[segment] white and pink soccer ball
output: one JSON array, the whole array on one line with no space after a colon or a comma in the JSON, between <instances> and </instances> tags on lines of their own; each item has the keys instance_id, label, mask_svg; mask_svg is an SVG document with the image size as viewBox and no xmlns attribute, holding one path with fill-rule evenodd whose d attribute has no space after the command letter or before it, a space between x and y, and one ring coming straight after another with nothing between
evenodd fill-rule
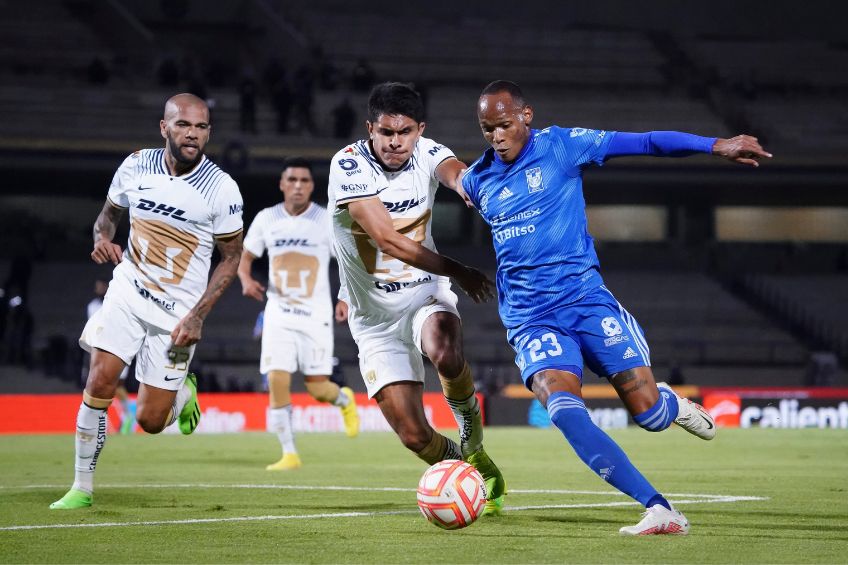
<instances>
[{"instance_id":1,"label":"white and pink soccer ball","mask_svg":"<svg viewBox=\"0 0 848 565\"><path fill-rule=\"evenodd\" d=\"M485 483L481 475L472 465L460 460L444 460L433 465L427 469L420 479L417 491L418 507L429 522L441 528L450 530L463 528L473 523L482 513L486 502L486 490Z\"/></svg>"}]
</instances>

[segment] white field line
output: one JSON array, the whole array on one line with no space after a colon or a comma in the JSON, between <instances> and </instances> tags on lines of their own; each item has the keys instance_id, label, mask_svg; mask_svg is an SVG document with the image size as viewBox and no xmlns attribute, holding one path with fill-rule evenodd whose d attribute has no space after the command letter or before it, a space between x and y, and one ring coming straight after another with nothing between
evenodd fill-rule
<instances>
[{"instance_id":1,"label":"white field line","mask_svg":"<svg viewBox=\"0 0 848 565\"><path fill-rule=\"evenodd\" d=\"M329 518L347 518L370 517L409 514L418 514L417 510L405 510L401 511L326 513L318 514L246 516L223 518L209 518L124 522L112 522L2 526L0 531L11 531L53 529L113 527L172 525L179 524L196 524L282 520L299 520ZM414 492L415 489L392 487L363 487L292 485L239 485L201 484L179 484L99 485L98 488L234 488L267 489L310 490L392 492ZM668 497L690 497L670 500L674 505L764 500L768 497L701 494L687 494L679 495L669 494ZM532 510L616 507L638 505L636 501L622 501L620 502L568 504L522 506L507 506L506 512ZM605 491L547 490L513 490L512 493L533 494L566 494L619 495L622 493ZM18 487L0 486L5 489L63 488L59 485L27 485Z\"/></svg>"},{"instance_id":2,"label":"white field line","mask_svg":"<svg viewBox=\"0 0 848 565\"><path fill-rule=\"evenodd\" d=\"M301 490L334 491L391 492L416 492L416 488L402 487L369 487L318 485L255 484L190 483L147 484L143 483L133 484L116 484L98 484L96 489L143 488L163 489L178 488L235 489ZM577 490L564 489L509 489L510 494L555 494L578 495L626 496L618 491ZM712 494L682 493L666 493L666 496L706 499L724 499L730 497L742 500L765 500L765 498ZM43 484L11 486L7 485L0 485L0 489L13 490L42 489L62 489L67 488L66 484Z\"/></svg>"}]
</instances>

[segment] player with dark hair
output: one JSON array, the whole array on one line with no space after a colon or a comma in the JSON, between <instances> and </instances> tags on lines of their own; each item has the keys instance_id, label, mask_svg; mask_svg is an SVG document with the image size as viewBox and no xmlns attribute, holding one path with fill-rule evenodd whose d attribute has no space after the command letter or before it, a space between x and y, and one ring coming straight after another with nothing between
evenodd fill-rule
<instances>
[{"instance_id":1,"label":"player with dark hair","mask_svg":"<svg viewBox=\"0 0 848 565\"><path fill-rule=\"evenodd\" d=\"M487 514L500 513L506 488L501 474L483 449L480 410L470 369L463 354L461 321L456 307L457 297L451 290L449 276L476 302L492 297L492 283L483 273L437 253L431 233L432 208L439 182L456 191L459 176L465 167L448 148L422 136L425 128L423 103L417 92L407 84L383 83L373 89L368 102L368 139L346 146L332 158L328 193L334 233L334 244L342 282L341 298L349 303L349 325L359 350L360 369L370 397L376 398L380 409L405 446L430 465L445 459L465 459L476 467L487 481ZM425 417L422 398L424 375L422 353L430 359L439 375L445 397L460 427L460 445L435 431Z\"/></svg>"},{"instance_id":2,"label":"player with dark hair","mask_svg":"<svg viewBox=\"0 0 848 565\"><path fill-rule=\"evenodd\" d=\"M267 466L266 470L279 471L299 468L302 464L295 445L291 414L291 374L299 369L304 375L307 392L318 401L332 403L340 408L347 435L354 438L359 432L359 421L353 391L347 387L341 388L329 379L333 369L333 316L328 269L332 250L326 209L311 201L314 184L311 164L304 158L290 158L285 161L279 183L283 201L258 213L248 229L238 271L243 294L261 302L267 297L263 320L260 372L267 375L270 401L267 429L277 435L282 449L282 459ZM267 289L251 276L251 265L267 251L269 258ZM340 302L336 309L336 318L345 320L346 305Z\"/></svg>"},{"instance_id":3,"label":"player with dark hair","mask_svg":"<svg viewBox=\"0 0 848 565\"><path fill-rule=\"evenodd\" d=\"M699 152L717 155L741 164L757 166L759 159L772 157L751 137L743 135L728 139L707 138L679 132L628 133L552 126L541 130L531 129L533 112L517 84L499 80L486 86L478 100L477 113L483 136L492 147L468 168L461 181L461 192L490 226L497 259L497 283L500 314L524 382L546 408L552 420L583 461L603 479L647 507L639 524L619 530L623 535L687 534L690 523L640 474L617 444L591 421L581 395L583 363L611 383L637 424L648 431L662 431L674 422L696 436L709 440L715 436L714 420L702 407L677 395L665 383L656 384L650 367L649 350L640 326L604 285L592 239L588 232L582 188L582 169L622 155L683 156Z\"/></svg>"},{"instance_id":4,"label":"player with dark hair","mask_svg":"<svg viewBox=\"0 0 848 565\"><path fill-rule=\"evenodd\" d=\"M166 147L136 151L125 159L114 175L105 204L94 225L92 259L99 264L110 262L116 265L103 305L88 321L79 340L82 347L91 353L90 369L76 423L75 478L72 488L59 500L50 505L50 509L73 509L91 506L95 468L106 438L106 413L118 385L120 372L136 358L135 376L139 382L136 417L138 425L148 433L158 433L178 420L181 433L191 434L201 419L195 376L187 372L206 317L235 277L242 246L242 197L234 180L203 154L211 133L209 109L203 100L191 94L178 94L167 100L159 129ZM130 233L126 251L112 241L124 211L129 210ZM209 277L212 253L217 246L221 259Z\"/></svg>"}]
</instances>

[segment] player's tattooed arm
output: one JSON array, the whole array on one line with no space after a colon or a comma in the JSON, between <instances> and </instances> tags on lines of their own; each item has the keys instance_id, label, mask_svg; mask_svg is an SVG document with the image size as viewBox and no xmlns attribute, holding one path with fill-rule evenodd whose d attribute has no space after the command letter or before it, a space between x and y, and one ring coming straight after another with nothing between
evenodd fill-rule
<instances>
[{"instance_id":1,"label":"player's tattooed arm","mask_svg":"<svg viewBox=\"0 0 848 565\"><path fill-rule=\"evenodd\" d=\"M116 206L107 200L104 205L93 226L93 237L94 245L91 257L96 263L101 264L111 262L116 265L121 261L122 250L120 246L112 242L118 225L124 213L124 209Z\"/></svg>"},{"instance_id":2,"label":"player's tattooed arm","mask_svg":"<svg viewBox=\"0 0 848 565\"><path fill-rule=\"evenodd\" d=\"M213 306L223 294L236 277L242 250L242 231L237 234L229 238L216 240L217 247L220 254L220 260L213 272L206 290L196 305L176 326L171 334L172 343L179 347L191 346L201 339L203 322Z\"/></svg>"}]
</instances>

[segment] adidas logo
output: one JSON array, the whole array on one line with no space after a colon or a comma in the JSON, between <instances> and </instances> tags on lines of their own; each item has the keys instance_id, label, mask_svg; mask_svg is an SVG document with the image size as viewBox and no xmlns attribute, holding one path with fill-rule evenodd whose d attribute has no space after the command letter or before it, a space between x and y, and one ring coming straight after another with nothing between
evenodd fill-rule
<instances>
[{"instance_id":1,"label":"adidas logo","mask_svg":"<svg viewBox=\"0 0 848 565\"><path fill-rule=\"evenodd\" d=\"M512 196L513 196L513 194L509 189L508 187L504 187L498 196L498 201L502 201Z\"/></svg>"},{"instance_id":2,"label":"adidas logo","mask_svg":"<svg viewBox=\"0 0 848 565\"><path fill-rule=\"evenodd\" d=\"M637 353L630 347L628 347L625 352L623 356L623 359L629 359L637 356Z\"/></svg>"}]
</instances>

